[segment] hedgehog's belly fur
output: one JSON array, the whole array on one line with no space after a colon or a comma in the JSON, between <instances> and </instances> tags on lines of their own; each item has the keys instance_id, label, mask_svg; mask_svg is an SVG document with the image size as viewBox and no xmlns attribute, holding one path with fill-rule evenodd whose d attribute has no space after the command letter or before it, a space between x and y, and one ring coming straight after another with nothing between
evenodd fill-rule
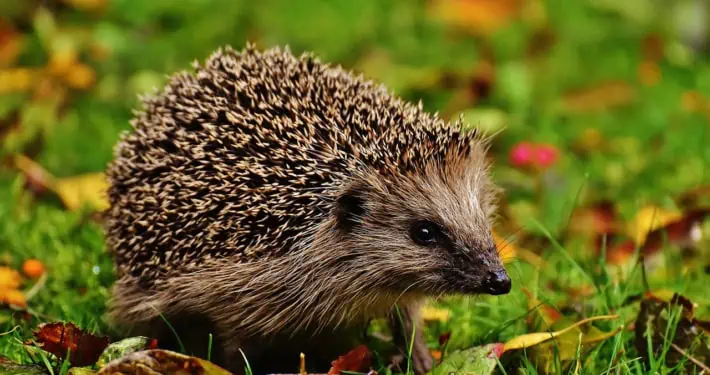
<instances>
[{"instance_id":1,"label":"hedgehog's belly fur","mask_svg":"<svg viewBox=\"0 0 710 375\"><path fill-rule=\"evenodd\" d=\"M282 261L272 259L267 262L272 268L270 275L261 277L256 262L229 265L221 261L205 264L196 272L183 274L145 290L137 278L125 274L114 286L110 317L115 325L126 328L127 334L155 337L167 348L180 349L173 332L162 320L167 319L176 330L188 352L205 358L209 332L214 336L213 361L235 373L243 371L242 355L238 349L242 349L256 372L295 372L300 352L304 352L311 371L327 371L330 362L362 342L368 321L373 318L387 318L395 301L399 307L417 304L421 297L387 295L373 291L358 302L354 296L340 296L323 287L310 296L307 287L298 294L286 291L280 295L278 287L267 288L263 283L289 285L301 282L304 275L291 262L295 257L281 257Z\"/></svg>"}]
</instances>

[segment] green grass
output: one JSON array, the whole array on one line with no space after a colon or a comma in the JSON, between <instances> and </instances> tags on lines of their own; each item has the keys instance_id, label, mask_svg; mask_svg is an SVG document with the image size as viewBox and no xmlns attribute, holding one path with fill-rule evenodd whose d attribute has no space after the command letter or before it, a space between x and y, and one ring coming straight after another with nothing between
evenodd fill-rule
<instances>
[{"instance_id":1,"label":"green grass","mask_svg":"<svg viewBox=\"0 0 710 375\"><path fill-rule=\"evenodd\" d=\"M243 45L248 38L263 47L288 44L294 52L312 50L326 60L360 71L384 83L408 100L422 100L425 108L452 117L462 113L469 123L497 133L492 151L496 158L494 177L506 190L503 234L542 255L548 265L540 269L518 260L508 266L514 285L512 293L498 297L450 298L439 303L453 312L448 322L428 324L425 334L433 348L440 333L451 331L448 351L509 339L530 331L525 319L531 314L522 286L550 306L581 308L586 316L619 313L623 323L634 322L639 302L624 302L645 290L642 267L633 259L623 271L610 266L579 238L562 236L574 209L605 199L617 203L622 218L629 219L643 206L675 207L674 199L690 189L710 183L710 59L707 51L691 49L674 18L688 2L676 1L656 7L649 2L577 1L551 0L542 2L546 17L541 21L519 20L480 40L433 19L422 1L383 1L339 2L329 5L317 0L252 2L247 0L168 3L130 0L110 0L103 15L60 7L49 13L58 26L83 28L91 40L109 50L109 58L94 58L82 38L47 28L47 16L34 18L25 8L0 5L0 10L24 37L24 48L14 66L44 67L58 35L74 42L81 60L94 70L98 81L87 90L72 90L60 97L61 111L52 99L37 99L28 93L0 94L0 158L22 151L59 177L103 170L121 130L129 129L130 110L136 107L136 95L163 84L166 74L188 67L191 60L204 58L221 44ZM0 170L0 261L17 270L25 259L38 258L48 267L48 279L29 302L29 315L0 307L0 353L13 361L51 364L44 355L31 355L21 343L41 321L69 320L92 332L111 333L103 315L113 279L112 263L104 248L100 227L88 213L69 212L52 199L35 196L23 188L24 178L4 163ZM698 304L697 316L710 316L708 240L695 246L703 254L688 262L672 244L663 248L660 267L649 269L645 279L651 289L669 289L683 294ZM579 356L584 374L629 373L635 374L670 373L663 355L648 362L639 359L632 332L625 330ZM583 112L571 110L560 101L571 90L596 87L611 81L625 82L635 95L627 103L610 109ZM545 174L526 173L510 166L506 153L519 141L547 142L561 151L560 161ZM651 33L663 39L663 55L656 60L661 77L655 85L640 84L637 71L644 58L643 39ZM477 64L491 58L496 69L490 92L479 100L460 99L472 86ZM690 92L705 93L706 112L684 110L682 103ZM549 284L594 288L594 296L575 300L566 292ZM536 373L533 354L518 356L524 373ZM582 147L590 138L589 128L599 133L600 143ZM534 41L551 34L555 43L549 46ZM555 363L559 373L574 373L574 368ZM55 373L66 374L66 366L53 364ZM604 91L591 101L604 101L610 92ZM612 330L617 323L599 323L603 330Z\"/></svg>"}]
</instances>

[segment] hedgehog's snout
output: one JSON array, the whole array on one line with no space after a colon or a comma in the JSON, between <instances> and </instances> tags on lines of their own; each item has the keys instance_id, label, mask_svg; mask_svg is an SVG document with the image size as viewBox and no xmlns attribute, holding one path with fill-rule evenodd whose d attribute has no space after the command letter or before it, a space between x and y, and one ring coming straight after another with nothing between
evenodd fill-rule
<instances>
[{"instance_id":1,"label":"hedgehog's snout","mask_svg":"<svg viewBox=\"0 0 710 375\"><path fill-rule=\"evenodd\" d=\"M512 283L510 277L505 269L501 269L496 271L489 271L487 277L483 280L482 285L482 289L487 293L493 295L500 295L509 293L512 287Z\"/></svg>"}]
</instances>

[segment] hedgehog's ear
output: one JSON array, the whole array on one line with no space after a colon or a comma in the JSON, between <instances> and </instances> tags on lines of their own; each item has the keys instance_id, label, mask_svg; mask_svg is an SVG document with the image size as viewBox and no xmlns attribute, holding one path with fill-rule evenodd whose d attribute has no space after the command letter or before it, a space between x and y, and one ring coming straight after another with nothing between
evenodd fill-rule
<instances>
[{"instance_id":1,"label":"hedgehog's ear","mask_svg":"<svg viewBox=\"0 0 710 375\"><path fill-rule=\"evenodd\" d=\"M335 210L336 224L337 228L346 232L351 230L360 223L362 218L366 212L365 207L365 201L363 192L357 189L348 189L336 199L334 208Z\"/></svg>"}]
</instances>

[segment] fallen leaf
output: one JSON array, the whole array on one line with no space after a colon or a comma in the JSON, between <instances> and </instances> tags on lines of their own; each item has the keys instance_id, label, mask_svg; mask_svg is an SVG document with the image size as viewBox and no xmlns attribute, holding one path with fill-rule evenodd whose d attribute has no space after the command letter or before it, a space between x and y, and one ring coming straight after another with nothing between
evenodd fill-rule
<instances>
[{"instance_id":1,"label":"fallen leaf","mask_svg":"<svg viewBox=\"0 0 710 375\"><path fill-rule=\"evenodd\" d=\"M626 227L627 234L638 244L643 244L648 234L656 229L661 228L669 224L682 218L682 213L663 209L653 206L647 206L639 210L634 218Z\"/></svg>"},{"instance_id":2,"label":"fallen leaf","mask_svg":"<svg viewBox=\"0 0 710 375\"><path fill-rule=\"evenodd\" d=\"M96 363L98 367L102 367L114 360L135 352L152 349L157 349L157 340L148 337L140 336L128 338L109 344L102 352Z\"/></svg>"},{"instance_id":3,"label":"fallen leaf","mask_svg":"<svg viewBox=\"0 0 710 375\"><path fill-rule=\"evenodd\" d=\"M629 104L636 98L636 92L628 83L620 81L610 81L588 88L568 92L562 99L562 107L565 111L573 113L584 113L605 111L617 107Z\"/></svg>"},{"instance_id":4,"label":"fallen leaf","mask_svg":"<svg viewBox=\"0 0 710 375\"><path fill-rule=\"evenodd\" d=\"M335 375L339 374L343 371L365 371L369 370L372 354L366 345L360 345L350 351L346 354L333 361L332 361L330 370L328 371L328 375Z\"/></svg>"},{"instance_id":5,"label":"fallen leaf","mask_svg":"<svg viewBox=\"0 0 710 375\"><path fill-rule=\"evenodd\" d=\"M79 210L86 202L101 212L109 207L106 195L108 185L104 173L96 172L72 177L56 179L55 190L69 210Z\"/></svg>"},{"instance_id":6,"label":"fallen leaf","mask_svg":"<svg viewBox=\"0 0 710 375\"><path fill-rule=\"evenodd\" d=\"M23 308L27 306L27 301L24 293L18 290L12 289L5 289L0 291L0 303L19 307Z\"/></svg>"},{"instance_id":7,"label":"fallen leaf","mask_svg":"<svg viewBox=\"0 0 710 375\"><path fill-rule=\"evenodd\" d=\"M525 248L521 248L517 246L511 241L506 240L495 232L493 232L492 235L501 260L505 264L510 263L515 260L519 259L539 268L545 265L545 263L539 255Z\"/></svg>"},{"instance_id":8,"label":"fallen leaf","mask_svg":"<svg viewBox=\"0 0 710 375\"><path fill-rule=\"evenodd\" d=\"M37 74L34 70L27 68L13 68L9 69L0 69L0 94L14 93L19 92L26 92L31 88L34 82L34 78Z\"/></svg>"},{"instance_id":9,"label":"fallen leaf","mask_svg":"<svg viewBox=\"0 0 710 375\"><path fill-rule=\"evenodd\" d=\"M85 332L72 323L55 322L40 324L37 330L34 331L34 336L40 348L55 355L60 359L64 359L70 350L70 362L75 366L86 366L94 364L98 359L110 341L108 337L96 336Z\"/></svg>"},{"instance_id":10,"label":"fallen leaf","mask_svg":"<svg viewBox=\"0 0 710 375\"><path fill-rule=\"evenodd\" d=\"M600 320L612 320L618 318L618 315L602 315L604 316L599 316L587 318L573 324L561 330L553 332L542 332L525 334L514 338L508 341L504 345L504 351L521 349L537 345L562 335L567 332L590 322Z\"/></svg>"},{"instance_id":11,"label":"fallen leaf","mask_svg":"<svg viewBox=\"0 0 710 375\"><path fill-rule=\"evenodd\" d=\"M21 275L16 271L8 267L0 266L0 304L10 305L20 307L27 307L27 302L24 293L19 290L18 289L22 281Z\"/></svg>"},{"instance_id":12,"label":"fallen leaf","mask_svg":"<svg viewBox=\"0 0 710 375\"><path fill-rule=\"evenodd\" d=\"M692 247L699 241L700 225L710 214L710 208L704 208L689 211L678 217L670 215L662 226L657 228L643 235L643 242L638 246L633 239L614 233L609 233L597 236L596 246L600 251L605 243L607 247L607 263L615 265L620 265L629 261L638 247L640 254L647 258L657 255L666 243L686 248ZM642 228L643 224L634 224L633 228Z\"/></svg>"},{"instance_id":13,"label":"fallen leaf","mask_svg":"<svg viewBox=\"0 0 710 375\"><path fill-rule=\"evenodd\" d=\"M569 234L588 236L595 236L602 234L616 232L621 225L618 220L615 205L609 201L601 201L589 207L580 208L574 211L568 228Z\"/></svg>"},{"instance_id":14,"label":"fallen leaf","mask_svg":"<svg viewBox=\"0 0 710 375\"><path fill-rule=\"evenodd\" d=\"M46 72L57 77L66 76L77 62L78 58L78 54L73 43L66 43L61 45L63 47L52 52L47 63Z\"/></svg>"},{"instance_id":15,"label":"fallen leaf","mask_svg":"<svg viewBox=\"0 0 710 375\"><path fill-rule=\"evenodd\" d=\"M85 367L72 367L74 368L70 368L67 374L68 375L93 375L97 372L89 368Z\"/></svg>"},{"instance_id":16,"label":"fallen leaf","mask_svg":"<svg viewBox=\"0 0 710 375\"><path fill-rule=\"evenodd\" d=\"M193 357L170 351L157 349L152 349L131 353L125 356L110 362L98 371L96 375L122 375L155 374L188 375L231 375L231 373L208 361L199 358Z\"/></svg>"},{"instance_id":17,"label":"fallen leaf","mask_svg":"<svg viewBox=\"0 0 710 375\"><path fill-rule=\"evenodd\" d=\"M503 354L503 344L498 343L494 343L471 348L450 353L440 364L432 369L429 373L431 375L467 374L474 375L488 375L492 374L496 367L498 358Z\"/></svg>"},{"instance_id":18,"label":"fallen leaf","mask_svg":"<svg viewBox=\"0 0 710 375\"><path fill-rule=\"evenodd\" d=\"M12 159L15 168L23 174L25 178L27 186L30 190L38 194L44 193L48 191L52 191L55 180L54 176L40 165L24 155L16 154Z\"/></svg>"},{"instance_id":19,"label":"fallen leaf","mask_svg":"<svg viewBox=\"0 0 710 375\"><path fill-rule=\"evenodd\" d=\"M444 322L448 321L450 314L450 310L436 307L428 305L421 307L420 314L421 318L425 321L437 321Z\"/></svg>"},{"instance_id":20,"label":"fallen leaf","mask_svg":"<svg viewBox=\"0 0 710 375\"><path fill-rule=\"evenodd\" d=\"M522 290L525 293L528 300L528 309L535 309L535 313L529 321L529 327L536 329L541 326L543 329L548 330L552 328L554 324L562 318L562 315L558 311L548 304L542 302L535 298L527 288L523 287Z\"/></svg>"},{"instance_id":21,"label":"fallen leaf","mask_svg":"<svg viewBox=\"0 0 710 375\"><path fill-rule=\"evenodd\" d=\"M438 0L431 3L430 11L438 18L456 27L476 35L488 35L506 26L520 15L520 11L522 10L523 2L518 0Z\"/></svg>"},{"instance_id":22,"label":"fallen leaf","mask_svg":"<svg viewBox=\"0 0 710 375\"><path fill-rule=\"evenodd\" d=\"M5 289L16 289L20 286L22 278L20 274L17 271L7 267L0 266L0 290Z\"/></svg>"},{"instance_id":23,"label":"fallen leaf","mask_svg":"<svg viewBox=\"0 0 710 375\"><path fill-rule=\"evenodd\" d=\"M672 221L666 225L650 232L646 237L641 249L642 254L647 255L653 254L658 252L666 241L672 244L683 247L690 247L698 241L697 235L700 223L710 215L710 208L706 209L698 209L687 212L677 220Z\"/></svg>"},{"instance_id":24,"label":"fallen leaf","mask_svg":"<svg viewBox=\"0 0 710 375\"><path fill-rule=\"evenodd\" d=\"M576 358L578 349L583 353L587 351L597 343L614 336L622 330L624 326L620 326L613 330L608 332L602 331L593 326L589 325L584 331L581 327L577 327L557 337L553 340L536 345L528 349L528 357L534 360L537 364L539 371L546 374L552 374L556 373L556 361L560 361L563 365L567 365Z\"/></svg>"},{"instance_id":25,"label":"fallen leaf","mask_svg":"<svg viewBox=\"0 0 710 375\"><path fill-rule=\"evenodd\" d=\"M4 358L0 358L0 374L7 375L48 375L49 373L45 366L37 365L23 365L14 363L3 357Z\"/></svg>"},{"instance_id":26,"label":"fallen leaf","mask_svg":"<svg viewBox=\"0 0 710 375\"><path fill-rule=\"evenodd\" d=\"M64 78L69 86L76 89L80 89L84 90L90 88L96 80L96 74L93 69L89 66L85 64L78 63L73 65Z\"/></svg>"},{"instance_id":27,"label":"fallen leaf","mask_svg":"<svg viewBox=\"0 0 710 375\"><path fill-rule=\"evenodd\" d=\"M23 155L16 155L13 159L15 167L24 174L29 188L39 194L49 191L55 193L69 210L78 210L86 204L99 211L107 209L109 205L106 195L108 184L104 173L98 172L63 178L57 178L47 171L39 164Z\"/></svg>"},{"instance_id":28,"label":"fallen leaf","mask_svg":"<svg viewBox=\"0 0 710 375\"><path fill-rule=\"evenodd\" d=\"M703 322L699 324L694 315L694 307L691 301L679 294L675 294L671 300L664 300L652 295L648 296L642 300L640 310L636 320L635 331L635 346L642 358L649 360L649 342L655 358L664 350L664 345L669 339L680 350L668 350L665 356L665 363L670 367L678 365L688 355L701 363L710 363L710 343L706 335L701 334ZM684 368L688 373L695 373L701 370L693 361L686 361ZM680 308L680 314L676 316L675 331L668 329L669 319ZM673 332L672 338L664 336L669 332Z\"/></svg>"}]
</instances>

